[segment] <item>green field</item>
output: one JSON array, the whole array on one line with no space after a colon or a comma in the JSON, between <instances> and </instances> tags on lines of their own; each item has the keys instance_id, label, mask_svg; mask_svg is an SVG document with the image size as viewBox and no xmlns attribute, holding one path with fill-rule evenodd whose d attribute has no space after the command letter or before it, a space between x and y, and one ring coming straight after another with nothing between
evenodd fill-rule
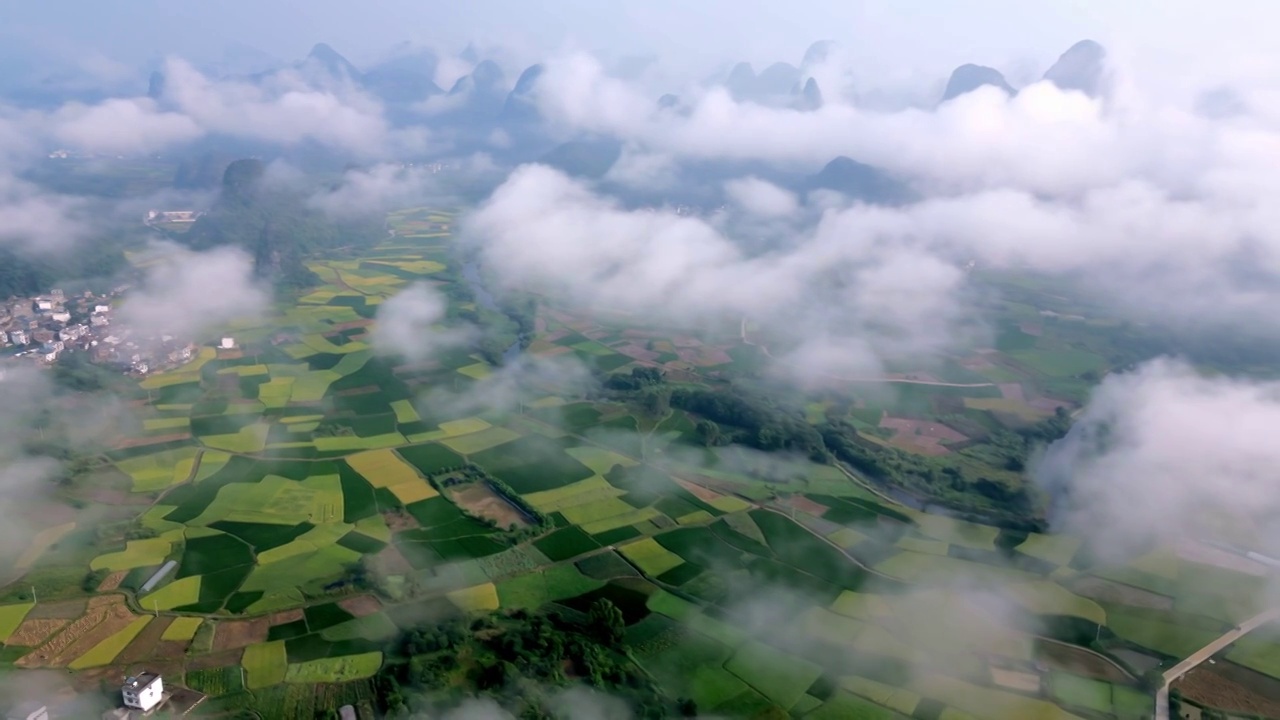
<instances>
[{"instance_id":1,"label":"green field","mask_svg":"<svg viewBox=\"0 0 1280 720\"><path fill-rule=\"evenodd\" d=\"M316 277L279 293L269 313L215 329L237 339L233 352L204 344L188 366L146 377L127 400L137 411L136 433L74 460L93 471L55 489L93 522L50 522L24 541L0 613L0 643L91 615L105 593L123 594L140 618L75 657L57 657L55 640L28 639L56 671L123 674L138 666L185 668L186 684L212 695L200 711L212 716L310 717L345 697L372 714L389 672L422 707L445 707L491 681L513 697L532 685L582 679L643 694L653 679L665 700L692 699L703 717L908 720L1132 719L1150 710L1143 690L1085 678L1046 653L1036 634L1102 652L1141 651L1167 663L1199 648L1266 604L1265 580L1181 558L1177 548L1152 544L1124 562L1106 563L1093 538L1062 535L1024 509L1041 501L1024 468L1103 374L1138 361L1120 330L1034 283L1003 284L990 296L992 336L927 367L911 357L886 364L885 372L971 386L865 382L781 392L764 380L787 348L754 318L710 319L696 327L656 327L618 312L506 286L491 307L460 270L474 258L450 244L455 214L417 207L391 215L376 241L306 259ZM448 309L437 325L485 339L441 348L419 363L374 347L381 302L420 279L442 293ZM612 645L529 677L504 678L558 645L537 633L551 627ZM1274 640L1257 634L1233 644L1228 660L1280 678ZM518 341L552 371L511 389L512 365L492 351ZM987 669L1007 666L1035 675L1045 691L1035 696L994 686ZM454 485L467 465L492 477L507 500L471 497ZM615 604L624 627L601 629L590 613L600 599ZM950 508L926 513L890 500L897 491ZM167 559L178 567L149 593L139 587ZM150 657L141 657L157 631L151 613L172 619ZM593 676L614 661L639 673ZM534 509L511 528L510 504ZM222 647L233 630L246 632L238 647ZM925 453L929 432L949 438ZM33 650L6 647L10 663Z\"/></svg>"},{"instance_id":2,"label":"green field","mask_svg":"<svg viewBox=\"0 0 1280 720\"><path fill-rule=\"evenodd\" d=\"M285 682L305 684L345 682L370 677L376 673L382 664L382 652L371 652L358 655L320 659L289 665L284 678Z\"/></svg>"},{"instance_id":3,"label":"green field","mask_svg":"<svg viewBox=\"0 0 1280 720\"><path fill-rule=\"evenodd\" d=\"M251 645L245 649L241 662L246 672L246 686L251 689L268 687L284 681L289 668L284 641L276 641Z\"/></svg>"}]
</instances>

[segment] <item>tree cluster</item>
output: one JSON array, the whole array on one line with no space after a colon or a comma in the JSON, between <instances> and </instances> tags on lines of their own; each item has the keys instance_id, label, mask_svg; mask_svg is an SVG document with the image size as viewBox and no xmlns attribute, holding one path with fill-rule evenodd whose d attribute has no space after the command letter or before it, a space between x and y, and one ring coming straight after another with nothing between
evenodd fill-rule
<instances>
[{"instance_id":1,"label":"tree cluster","mask_svg":"<svg viewBox=\"0 0 1280 720\"><path fill-rule=\"evenodd\" d=\"M307 203L304 194L285 187L275 186L264 180L264 166L259 159L243 159L230 163L224 172L219 198L210 211L198 219L188 232L174 235L174 239L197 250L229 245L242 248L253 257L256 274L285 287L306 287L317 283L318 279L304 264L305 259L319 252L354 244L361 245L383 235L380 225L372 221L341 222L331 219Z\"/></svg>"},{"instance_id":2,"label":"tree cluster","mask_svg":"<svg viewBox=\"0 0 1280 720\"><path fill-rule=\"evenodd\" d=\"M737 442L766 451L788 451L806 454L821 462L826 460L826 449L822 435L811 425L799 411L780 407L768 399L737 389L732 391L680 388L671 392L671 406L691 412L719 425L718 432L712 432L709 426L700 431L700 436L714 438L713 444Z\"/></svg>"},{"instance_id":3,"label":"tree cluster","mask_svg":"<svg viewBox=\"0 0 1280 720\"><path fill-rule=\"evenodd\" d=\"M391 718L412 712L414 695L443 696L460 683L467 689L493 698L520 718L545 718L544 695L571 682L583 682L626 700L640 718L658 718L696 714L696 707L689 701L671 702L627 656L621 644L625 628L621 612L606 599L597 600L585 617L575 620L554 611L545 614L514 610L510 615L478 618L468 628L460 619L404 631L395 644L397 653L404 661L387 665L374 680L378 702Z\"/></svg>"}]
</instances>

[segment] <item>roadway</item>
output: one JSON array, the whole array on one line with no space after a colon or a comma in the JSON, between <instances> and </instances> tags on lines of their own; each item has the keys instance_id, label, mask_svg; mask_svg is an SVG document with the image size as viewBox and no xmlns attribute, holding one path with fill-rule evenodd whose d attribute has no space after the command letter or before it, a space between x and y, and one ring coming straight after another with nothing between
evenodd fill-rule
<instances>
[{"instance_id":1,"label":"roadway","mask_svg":"<svg viewBox=\"0 0 1280 720\"><path fill-rule=\"evenodd\" d=\"M1170 720L1168 694L1170 685L1183 676L1256 628L1280 618L1280 608L1274 608L1263 612L1235 627L1177 664L1163 674L1163 684L1156 694L1155 720Z\"/></svg>"}]
</instances>

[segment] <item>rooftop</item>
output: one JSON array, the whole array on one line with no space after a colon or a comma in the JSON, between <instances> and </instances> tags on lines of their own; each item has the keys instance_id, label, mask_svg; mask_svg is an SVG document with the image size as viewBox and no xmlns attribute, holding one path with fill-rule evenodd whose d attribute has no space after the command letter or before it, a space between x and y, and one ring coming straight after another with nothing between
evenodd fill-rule
<instances>
[{"instance_id":1,"label":"rooftop","mask_svg":"<svg viewBox=\"0 0 1280 720\"><path fill-rule=\"evenodd\" d=\"M147 687L160 678L159 674L151 672L144 672L136 676L130 676L125 679L124 686L133 689L139 689Z\"/></svg>"}]
</instances>

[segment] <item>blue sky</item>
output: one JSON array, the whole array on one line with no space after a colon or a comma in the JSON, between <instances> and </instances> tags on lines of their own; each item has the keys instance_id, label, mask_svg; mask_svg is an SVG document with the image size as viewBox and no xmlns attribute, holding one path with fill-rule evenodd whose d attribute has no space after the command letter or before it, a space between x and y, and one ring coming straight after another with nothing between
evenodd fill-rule
<instances>
[{"instance_id":1,"label":"blue sky","mask_svg":"<svg viewBox=\"0 0 1280 720\"><path fill-rule=\"evenodd\" d=\"M1171 58L1162 62L1189 62L1205 52L1269 51L1267 32L1280 17L1280 4L1264 0L1226 0L1212 4L1187 0L896 0L656 0L450 0L219 0L46 0L40 3L3 0L5 23L0 35L9 53L36 52L69 60L103 56L133 66L163 55L176 54L199 60L217 60L226 44L239 41L286 60L302 56L314 42L326 41L358 63L370 61L405 39L454 51L470 40L508 46L523 60L567 49L623 54L658 51L668 63L700 72L730 59L746 59L759 64L781 59L797 62L810 41L825 38L838 40L866 65L937 71L968 61L998 65L1020 62L1043 67L1074 41L1086 37Z\"/></svg>"}]
</instances>

